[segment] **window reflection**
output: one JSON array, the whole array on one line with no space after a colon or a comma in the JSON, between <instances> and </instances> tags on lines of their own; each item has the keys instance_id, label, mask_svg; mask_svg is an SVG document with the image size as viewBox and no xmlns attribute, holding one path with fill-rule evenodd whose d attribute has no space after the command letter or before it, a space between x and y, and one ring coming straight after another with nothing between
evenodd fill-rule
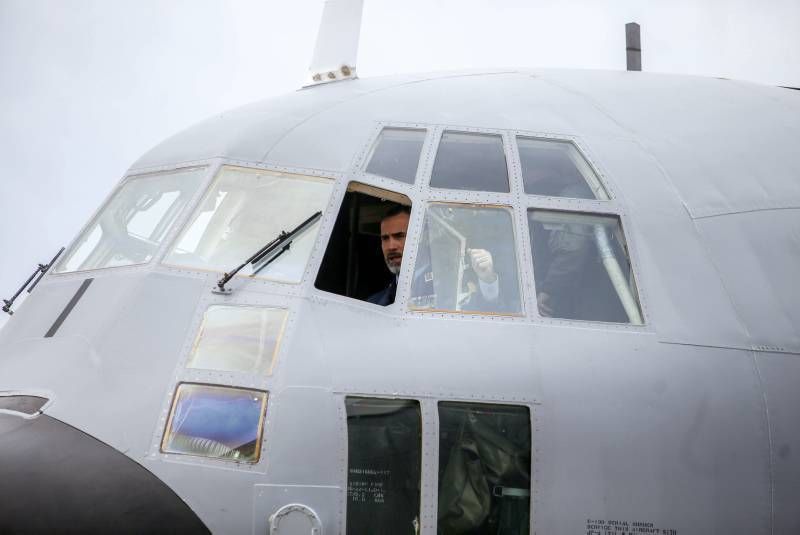
<instances>
[{"instance_id":1,"label":"window reflection","mask_svg":"<svg viewBox=\"0 0 800 535\"><path fill-rule=\"evenodd\" d=\"M484 313L519 313L521 309L514 236L511 214L508 208L438 203L428 206L414 269L409 307L413 309Z\"/></svg>"},{"instance_id":2,"label":"window reflection","mask_svg":"<svg viewBox=\"0 0 800 535\"><path fill-rule=\"evenodd\" d=\"M517 141L522 170L525 192L531 194L561 197L608 200L608 196L599 179L592 169L572 143L561 141L518 137Z\"/></svg>"},{"instance_id":3,"label":"window reflection","mask_svg":"<svg viewBox=\"0 0 800 535\"><path fill-rule=\"evenodd\" d=\"M191 223L181 236L172 252L165 258L165 263L224 272L236 267L284 231L289 231L318 211L324 211L332 189L332 180L232 167L224 167L194 215ZM292 242L291 247L268 266L259 272L257 276L286 282L296 283L300 281L320 227L317 223ZM254 273L249 263L240 273L245 275Z\"/></svg>"},{"instance_id":4,"label":"window reflection","mask_svg":"<svg viewBox=\"0 0 800 535\"><path fill-rule=\"evenodd\" d=\"M425 130L394 128L383 128L366 170L369 173L394 179L410 184L414 182L426 133Z\"/></svg>"},{"instance_id":5,"label":"window reflection","mask_svg":"<svg viewBox=\"0 0 800 535\"><path fill-rule=\"evenodd\" d=\"M509 192L507 165L501 135L453 132L447 130L442 136L437 152L430 183L431 187L467 190L498 192Z\"/></svg>"},{"instance_id":6,"label":"window reflection","mask_svg":"<svg viewBox=\"0 0 800 535\"><path fill-rule=\"evenodd\" d=\"M235 372L253 373L262 375L270 373L277 352L287 313L285 309L258 307L230 306L211 306L205 313L203 323L197 337L193 352L187 367Z\"/></svg>"},{"instance_id":7,"label":"window reflection","mask_svg":"<svg viewBox=\"0 0 800 535\"><path fill-rule=\"evenodd\" d=\"M20 413L32 416L38 413L49 400L48 398L37 396L18 394L20 395L0 395L0 411L6 410Z\"/></svg>"},{"instance_id":8,"label":"window reflection","mask_svg":"<svg viewBox=\"0 0 800 535\"><path fill-rule=\"evenodd\" d=\"M259 458L263 421L267 399L267 392L198 384L180 384L177 389L161 448L163 452L183 454L255 463Z\"/></svg>"},{"instance_id":9,"label":"window reflection","mask_svg":"<svg viewBox=\"0 0 800 535\"><path fill-rule=\"evenodd\" d=\"M419 402L411 400L383 399L347 397L346 401L348 441L347 534L367 534L406 535L419 533L421 462L421 415Z\"/></svg>"},{"instance_id":10,"label":"window reflection","mask_svg":"<svg viewBox=\"0 0 800 535\"><path fill-rule=\"evenodd\" d=\"M642 320L635 283L620 222L618 216L606 216L537 210L530 210L528 214L539 312L542 316L581 320L641 324Z\"/></svg>"},{"instance_id":11,"label":"window reflection","mask_svg":"<svg viewBox=\"0 0 800 535\"><path fill-rule=\"evenodd\" d=\"M178 216L200 186L204 171L201 167L162 174L155 174L129 178L119 189L90 225L80 235L72 248L55 268L58 273L129 265L149 262Z\"/></svg>"},{"instance_id":12,"label":"window reflection","mask_svg":"<svg viewBox=\"0 0 800 535\"><path fill-rule=\"evenodd\" d=\"M439 479L438 534L526 535L529 533L530 519L531 431L529 409L525 407L468 403L440 402L438 407L439 417Z\"/></svg>"}]
</instances>

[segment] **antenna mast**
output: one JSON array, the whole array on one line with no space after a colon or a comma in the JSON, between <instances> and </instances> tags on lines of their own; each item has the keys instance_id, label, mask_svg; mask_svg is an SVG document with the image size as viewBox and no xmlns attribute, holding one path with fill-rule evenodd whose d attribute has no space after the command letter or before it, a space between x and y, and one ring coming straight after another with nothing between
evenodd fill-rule
<instances>
[{"instance_id":1,"label":"antenna mast","mask_svg":"<svg viewBox=\"0 0 800 535\"><path fill-rule=\"evenodd\" d=\"M642 71L641 54L640 24L633 22L625 24L627 71Z\"/></svg>"},{"instance_id":2,"label":"antenna mast","mask_svg":"<svg viewBox=\"0 0 800 535\"><path fill-rule=\"evenodd\" d=\"M356 78L356 63L363 8L363 0L326 0L324 6L315 48L310 68L310 85L325 83Z\"/></svg>"}]
</instances>

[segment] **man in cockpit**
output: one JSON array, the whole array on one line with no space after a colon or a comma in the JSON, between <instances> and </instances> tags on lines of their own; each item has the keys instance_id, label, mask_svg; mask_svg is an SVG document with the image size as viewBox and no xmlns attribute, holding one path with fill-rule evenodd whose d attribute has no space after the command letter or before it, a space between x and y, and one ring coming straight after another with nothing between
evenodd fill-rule
<instances>
[{"instance_id":1,"label":"man in cockpit","mask_svg":"<svg viewBox=\"0 0 800 535\"><path fill-rule=\"evenodd\" d=\"M406 236L410 215L410 207L398 204L392 208L383 216L380 226L381 245L384 259L387 267L394 276L388 286L382 290L368 297L367 301L371 303L386 306L394 302L397 288L397 279L400 272ZM467 253L470 265L478 279L479 294L475 300L481 302L483 306L475 303L474 308L479 309L497 302L500 294L499 278L494 268L494 263L491 253L483 249L468 249ZM415 286L418 280L432 289L433 274L429 262L416 269L414 275Z\"/></svg>"}]
</instances>

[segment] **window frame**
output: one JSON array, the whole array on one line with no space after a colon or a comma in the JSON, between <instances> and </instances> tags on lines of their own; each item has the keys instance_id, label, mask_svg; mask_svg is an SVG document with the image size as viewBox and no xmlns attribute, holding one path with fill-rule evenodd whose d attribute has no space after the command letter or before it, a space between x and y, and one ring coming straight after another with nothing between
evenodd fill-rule
<instances>
[{"instance_id":1,"label":"window frame","mask_svg":"<svg viewBox=\"0 0 800 535\"><path fill-rule=\"evenodd\" d=\"M199 326L196 330L185 363L185 369L228 374L240 374L244 376L257 376L268 377L272 376L278 363L278 358L281 353L290 313L289 307L259 304L257 305L248 303L212 302L202 309ZM214 307L225 308L235 308L253 310L262 310L266 309L284 312L280 327L277 332L275 346L272 351L269 365L264 372L252 371L245 371L195 366L190 366L196 355L197 351L201 344L202 338L208 323L208 312Z\"/></svg>"},{"instance_id":2,"label":"window frame","mask_svg":"<svg viewBox=\"0 0 800 535\"><path fill-rule=\"evenodd\" d=\"M404 255L406 260L399 276L396 302L380 309L379 313L406 316L425 314L428 318L486 321L519 322L561 325L575 327L601 327L607 330L651 331L646 297L639 266L635 234L625 233L630 265L637 288L638 302L643 322L639 325L542 317L538 311L529 228L527 216L529 209L538 209L618 216L624 233L634 227L620 201L613 181L595 159L591 151L581 138L572 135L515 129L485 128L456 125L409 123L378 121L350 170L347 181L356 181L372 187L390 190L408 197L413 206ZM521 291L522 313L514 316L455 312L410 310L407 305L411 290L413 268L408 266L416 264L417 251L428 205L437 202L505 206L513 209L519 284ZM509 192L485 192L470 190L454 190L429 186L440 139L445 131L501 135L508 168ZM609 199L585 199L543 196L525 193L517 137L571 144L594 174ZM384 127L428 128L428 136L425 143L416 181L413 185L362 172L363 168L378 136ZM320 291L314 288L314 292L329 299L344 299L355 306L366 306L375 311L369 304ZM340 191L336 199L337 209L340 209L344 192Z\"/></svg>"},{"instance_id":3,"label":"window frame","mask_svg":"<svg viewBox=\"0 0 800 535\"><path fill-rule=\"evenodd\" d=\"M512 149L506 130L475 128L469 128L445 126L439 126L436 133L434 151L431 157L430 169L428 170L427 177L426 186L432 191L474 192L486 194L494 194L507 195L514 193L514 187L512 174L519 165L519 158L517 153L516 166L513 159ZM431 184L433 177L433 172L438 154L444 135L448 133L481 136L494 136L499 138L501 143L503 155L505 159L506 175L508 186L508 191L498 191L462 189L435 186Z\"/></svg>"},{"instance_id":4,"label":"window frame","mask_svg":"<svg viewBox=\"0 0 800 535\"><path fill-rule=\"evenodd\" d=\"M531 278L525 285L531 290L525 296L531 319L536 323L577 327L602 328L606 330L619 330L643 332L652 330L638 259L636 237L628 231L634 227L616 191L615 185L603 168L598 165L591 152L581 139L575 136L519 130L512 130L508 132L513 138L514 142L512 147L515 166L518 173L517 190L521 218L520 222L526 242L522 250L527 265L525 275ZM529 228L528 215L529 210L539 210L601 216L613 216L618 218L625 240L631 271L636 287L636 295L643 324L622 323L547 317L540 314L538 309L536 277L534 270L533 253L530 243L531 229ZM521 161L516 142L517 137L530 138L543 141L570 142L594 173L601 185L608 195L609 199L585 199L536 195L525 192L521 166Z\"/></svg>"},{"instance_id":5,"label":"window frame","mask_svg":"<svg viewBox=\"0 0 800 535\"><path fill-rule=\"evenodd\" d=\"M426 154L426 149L431 143L431 134L429 126L400 123L379 123L380 125L376 134L371 137L371 141L366 151L361 154L357 168L359 172L366 176L390 180L413 187L421 178L421 173ZM423 134L419 157L417 161L415 176L411 182L406 182L397 178L371 173L367 170L372 159L382 139L382 135L385 130L402 130L419 132Z\"/></svg>"},{"instance_id":6,"label":"window frame","mask_svg":"<svg viewBox=\"0 0 800 535\"><path fill-rule=\"evenodd\" d=\"M407 273L406 285L402 301L406 313L413 315L431 315L461 318L467 317L526 318L526 309L525 294L522 279L523 265L519 254L518 233L515 222L516 212L513 204L496 204L441 200L430 200L423 203L425 209L419 211L419 217L418 228L412 239L414 246L412 262L403 268ZM516 312L460 311L445 309L419 309L411 308L409 304L413 283L413 276L418 254L418 248L420 244L428 212L433 205L444 205L457 206L465 208L470 207L481 209L502 209L509 214L515 258L518 291L520 310ZM400 294L401 286L398 282L398 295Z\"/></svg>"},{"instance_id":7,"label":"window frame","mask_svg":"<svg viewBox=\"0 0 800 535\"><path fill-rule=\"evenodd\" d=\"M589 159L585 153L579 146L574 139L559 138L552 136L539 136L516 134L513 136L514 144L514 151L520 175L522 187L522 193L527 196L532 196L559 199L571 199L593 201L608 202L613 199L612 195L607 186L605 181L601 179L600 175L596 167ZM522 158L519 151L519 139L523 139L545 143L550 142L556 144L568 145L574 150L593 174L592 180L587 180L576 164L576 168L586 184L594 193L595 189L591 182L595 182L597 186L608 198L599 198L595 195L593 199L547 195L543 195L535 193L529 193L525 191L524 170L522 164Z\"/></svg>"},{"instance_id":8,"label":"window frame","mask_svg":"<svg viewBox=\"0 0 800 535\"><path fill-rule=\"evenodd\" d=\"M114 185L89 218L74 236L65 249L64 253L55 265L58 266L75 251L81 237L92 228L109 204L131 181L152 176L167 175L187 171L197 170L201 172L197 189L176 216L170 228L166 230L163 238L148 261L118 266L109 266L60 272L53 269L47 272L47 276L60 278L79 277L85 277L89 273L102 273L112 270L124 272L161 264L161 259L179 231L184 226L197 203L203 196L219 165L214 158L195 162L185 162L179 164L146 169L131 169Z\"/></svg>"},{"instance_id":9,"label":"window frame","mask_svg":"<svg viewBox=\"0 0 800 535\"><path fill-rule=\"evenodd\" d=\"M246 172L296 176L300 178L327 180L331 183L328 199L322 209L322 214L318 223L319 229L312 245L300 278L296 281L258 276L253 276L237 273L233 280L245 278L252 282L275 285L279 287L300 287L306 283L312 266L312 261L315 257L320 245L320 240L329 223L327 216L333 204L336 194L340 177L332 173L309 172L303 169L295 169L231 161L227 159L219 159L200 196L193 199L190 210L186 213L178 231L172 234L170 242L167 247L163 247L157 261L158 265L166 269L181 272L193 272L222 275L223 271L206 267L201 268L196 266L179 264L174 264L167 262L169 255L173 252L195 218L196 212L200 204L211 191L220 179L225 168ZM326 245L330 230L324 236ZM314 274L319 266L314 264ZM243 256L242 261L246 260L248 256Z\"/></svg>"},{"instance_id":10,"label":"window frame","mask_svg":"<svg viewBox=\"0 0 800 535\"><path fill-rule=\"evenodd\" d=\"M435 479L436 498L433 518L436 519L436 527L438 531L439 497L439 476L441 452L441 440L440 431L441 427L440 416L440 406L444 403L449 404L495 406L522 408L527 409L530 443L529 459L530 466L529 499L529 528L528 535L534 535L535 495L535 475L534 454L536 450L535 445L535 405L518 400L497 400L471 399L451 399L435 398L432 402L435 413L435 431L436 449L434 455L436 469L434 473Z\"/></svg>"},{"instance_id":11,"label":"window frame","mask_svg":"<svg viewBox=\"0 0 800 535\"><path fill-rule=\"evenodd\" d=\"M158 452L163 456L170 459L175 458L186 459L208 463L222 463L222 466L230 467L243 466L255 467L263 462L266 456L265 442L267 433L267 414L272 403L272 393L268 390L263 390L246 386L188 381L177 381L172 387L170 394L170 404L164 425L161 429L161 438L158 444ZM198 454L174 452L165 450L168 436L171 429L178 400L178 393L183 385L233 390L243 392L254 392L263 395L256 433L257 438L255 452L255 459L251 461L239 461L235 459L229 459L199 455Z\"/></svg>"},{"instance_id":12,"label":"window frame","mask_svg":"<svg viewBox=\"0 0 800 535\"><path fill-rule=\"evenodd\" d=\"M330 299L362 307L367 307L372 311L384 311L395 310L400 300L400 288L406 274L407 261L404 261L398 276L397 296L394 302L385 306L377 305L364 300L319 288L316 284L336 223L343 208L346 195L350 193L358 193L378 199L384 199L403 205L407 200L411 212L407 231L407 235L411 236L415 218L419 217L420 210L416 208L417 203L412 196L414 191L411 184L401 183L397 181L376 175L367 174L361 179L347 179L337 186L335 214L328 219L324 247L318 247L318 258L315 263L309 289L311 293ZM406 188L394 187L399 184L404 184ZM405 258L408 249L403 249ZM392 183L387 186L387 181Z\"/></svg>"},{"instance_id":13,"label":"window frame","mask_svg":"<svg viewBox=\"0 0 800 535\"><path fill-rule=\"evenodd\" d=\"M640 329L648 325L642 301L639 279L634 266L630 242L621 214L611 211L603 212L595 211L556 209L532 206L525 209L527 220L531 212L547 212L571 216L586 217L596 217L616 219L620 231L624 239L624 249L630 268L630 275L633 279L632 293L638 307L638 311L641 316L642 323L604 321L542 316L538 307L538 291L536 287L536 280L535 266L533 262L534 253L529 243L528 248L531 255L531 265L534 281L534 289L533 300L536 305L535 313L541 320L582 324L623 327Z\"/></svg>"},{"instance_id":14,"label":"window frame","mask_svg":"<svg viewBox=\"0 0 800 535\"><path fill-rule=\"evenodd\" d=\"M419 451L420 455L419 478L420 486L419 519L420 527L418 533L425 533L423 526L429 517L429 512L426 505L429 500L431 491L427 484L426 476L431 471L427 468L430 463L429 439L430 432L428 428L430 417L426 417L426 408L430 401L415 395L396 395L376 393L363 393L359 391L347 392L334 392L334 396L339 397L337 401L339 408L342 455L344 463L342 473L341 487L343 490L340 503L341 517L341 534L347 534L347 528L346 524L349 500L347 491L348 487L350 461L349 454L349 433L347 407L347 398L388 400L386 401L398 400L415 402L419 410L420 436Z\"/></svg>"},{"instance_id":15,"label":"window frame","mask_svg":"<svg viewBox=\"0 0 800 535\"><path fill-rule=\"evenodd\" d=\"M339 446L342 453L344 468L340 473L339 487L345 491L340 493L339 504L341 513L339 529L346 534L346 523L348 499L346 491L347 487L349 460L348 455L348 435L346 401L347 397L383 399L401 399L419 402L422 435L421 446L421 463L420 526L419 533L435 532L437 528L440 442L439 431L440 427L438 406L441 402L522 407L526 408L529 416L531 445L530 454L531 471L530 490L530 518L529 533L533 535L536 512L536 499L537 483L535 475L536 446L537 442L537 406L540 402L533 398L523 396L511 399L483 396L461 397L452 395L445 397L440 397L418 393L379 391L366 391L359 389L337 389L333 393L338 409Z\"/></svg>"}]
</instances>

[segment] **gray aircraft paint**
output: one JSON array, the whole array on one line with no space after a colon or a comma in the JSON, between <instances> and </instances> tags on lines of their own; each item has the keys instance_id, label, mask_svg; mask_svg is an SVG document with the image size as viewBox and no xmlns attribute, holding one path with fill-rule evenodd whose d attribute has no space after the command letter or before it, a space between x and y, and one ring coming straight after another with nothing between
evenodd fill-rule
<instances>
[{"instance_id":1,"label":"gray aircraft paint","mask_svg":"<svg viewBox=\"0 0 800 535\"><path fill-rule=\"evenodd\" d=\"M347 431L343 396L350 394L420 399L423 419L422 533L435 534L438 443L436 400L482 400L530 406L533 423L532 524L537 533L587 533L587 519L645 521L683 535L714 533L793 533L800 529L800 512L794 504L800 482L798 412L800 291L795 281L800 255L800 164L795 155L800 132L800 94L793 91L725 80L619 72L510 70L419 75L347 81L310 88L216 116L162 143L135 163L128 174L205 164L207 184L223 163L330 177L337 181L302 282L295 286L237 276L230 297L210 293L219 274L166 266L159 263L191 212L188 206L150 264L47 276L0 333L0 390L45 393L52 401L45 414L85 432L141 464L175 491L214 533L266 533L269 515L288 503L303 503L318 513L326 533L344 532L347 478ZM549 319L538 316L525 210L532 201L523 192L512 137L516 133L573 140L597 170L613 200L537 199L537 206L619 214L625 230L645 321L643 327ZM425 201L446 200L512 205L525 314L520 318L407 311L406 303ZM348 182L353 180L402 193L415 203L396 303L384 309L314 289L314 280ZM165 454L158 450L175 386L181 380L265 389L269 395L261 461L254 465ZM289 316L273 375L265 377L187 369L185 365L205 309L214 302L288 307ZM428 185L436 141L444 128L502 133L508 143L511 193L432 190ZM415 185L364 174L365 158L382 126L420 126L430 129ZM52 338L43 337L84 280L95 279Z\"/></svg>"}]
</instances>

